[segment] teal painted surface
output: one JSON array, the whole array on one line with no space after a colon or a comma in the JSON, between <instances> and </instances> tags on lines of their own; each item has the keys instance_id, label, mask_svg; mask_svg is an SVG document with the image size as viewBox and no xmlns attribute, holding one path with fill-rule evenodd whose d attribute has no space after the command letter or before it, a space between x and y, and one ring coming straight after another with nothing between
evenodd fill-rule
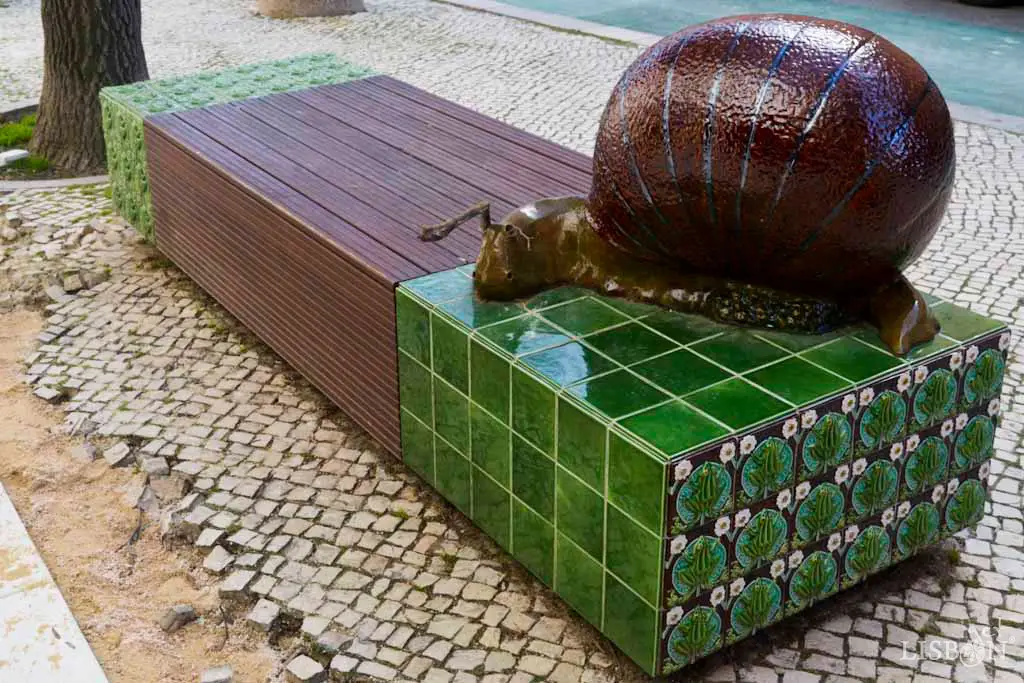
<instances>
[{"instance_id":1,"label":"teal painted surface","mask_svg":"<svg viewBox=\"0 0 1024 683\"><path fill-rule=\"evenodd\" d=\"M916 58L929 72L948 100L1004 114L1024 117L1024 32L992 28L909 13L819 0L725 0L718 2L678 0L505 0L512 5L660 35L667 35L685 26L725 16L750 13L775 12L810 15L849 22L879 33Z\"/></svg>"}]
</instances>

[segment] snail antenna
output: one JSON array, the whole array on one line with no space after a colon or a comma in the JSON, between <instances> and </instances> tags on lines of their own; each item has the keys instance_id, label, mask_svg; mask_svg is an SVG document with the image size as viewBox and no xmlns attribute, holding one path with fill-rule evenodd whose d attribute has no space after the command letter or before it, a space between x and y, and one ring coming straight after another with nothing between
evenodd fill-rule
<instances>
[{"instance_id":1,"label":"snail antenna","mask_svg":"<svg viewBox=\"0 0 1024 683\"><path fill-rule=\"evenodd\" d=\"M439 224L421 227L420 240L427 242L436 242L442 240L458 227L464 223L478 216L480 217L482 230L485 231L492 227L490 216L490 202L482 201L461 214Z\"/></svg>"}]
</instances>

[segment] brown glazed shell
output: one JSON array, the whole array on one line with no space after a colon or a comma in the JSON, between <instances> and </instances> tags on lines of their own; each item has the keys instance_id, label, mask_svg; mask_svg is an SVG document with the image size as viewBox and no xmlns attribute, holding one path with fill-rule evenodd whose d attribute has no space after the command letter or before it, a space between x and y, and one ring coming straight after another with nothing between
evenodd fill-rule
<instances>
[{"instance_id":1,"label":"brown glazed shell","mask_svg":"<svg viewBox=\"0 0 1024 683\"><path fill-rule=\"evenodd\" d=\"M923 251L939 224L950 195L955 165L953 128L944 98L921 65L896 46L868 30L838 22L794 15L751 15L726 18L686 28L653 45L630 66L616 87L603 114L594 155L594 182L589 201L594 227L603 238L633 255L692 271L816 295L861 296L887 284Z\"/></svg>"}]
</instances>

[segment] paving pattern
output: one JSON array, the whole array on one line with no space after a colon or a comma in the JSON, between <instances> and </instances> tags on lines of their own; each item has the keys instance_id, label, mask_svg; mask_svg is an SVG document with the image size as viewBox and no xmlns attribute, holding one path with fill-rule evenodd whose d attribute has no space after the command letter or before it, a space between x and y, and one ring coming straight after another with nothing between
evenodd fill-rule
<instances>
[{"instance_id":1,"label":"paving pattern","mask_svg":"<svg viewBox=\"0 0 1024 683\"><path fill-rule=\"evenodd\" d=\"M577 617L249 336L111 213L104 187L20 192L0 198L0 213L24 221L0 234L0 310L38 304L48 290L47 328L26 364L26 378L41 397L63 404L69 430L89 438L110 461L149 472L151 492L143 506L162 505L166 529L200 548L207 568L224 576L223 596L242 603L255 628L303 628L313 660L290 663L299 676L326 664L342 680L404 680L437 682L634 681L644 677ZM1024 359L1013 349L991 475L992 504L979 529L757 636L692 668L692 681L1024 681L1024 515L1022 511L1024 408L1018 395ZM150 57L155 75L282 56L300 50L327 49L581 150L588 152L608 89L638 50L418 0L370 2L372 12L355 18L272 23L252 17L241 2L175 0L144 3ZM1024 235L1024 138L993 129L957 125L958 173L953 202L940 233L909 275L927 291L1024 329ZM16 28L32 33L33 2L13 0L0 13L0 82L9 83L0 100L37 91L39 63Z\"/></svg>"}]
</instances>

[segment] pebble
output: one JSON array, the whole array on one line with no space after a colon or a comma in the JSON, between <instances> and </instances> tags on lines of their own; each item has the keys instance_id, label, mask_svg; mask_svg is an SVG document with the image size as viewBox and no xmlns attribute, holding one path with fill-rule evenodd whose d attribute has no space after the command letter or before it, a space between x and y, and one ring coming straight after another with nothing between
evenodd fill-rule
<instances>
[{"instance_id":1,"label":"pebble","mask_svg":"<svg viewBox=\"0 0 1024 683\"><path fill-rule=\"evenodd\" d=\"M110 448L106 449L103 453L104 459L113 467L123 467L129 465L134 459L131 448L127 443L120 442Z\"/></svg>"},{"instance_id":2,"label":"pebble","mask_svg":"<svg viewBox=\"0 0 1024 683\"><path fill-rule=\"evenodd\" d=\"M200 676L200 683L233 683L233 669L226 665L208 669L202 672Z\"/></svg>"},{"instance_id":3,"label":"pebble","mask_svg":"<svg viewBox=\"0 0 1024 683\"><path fill-rule=\"evenodd\" d=\"M170 607L160 620L159 624L162 630L169 634L177 631L198 618L196 611L191 605L184 604L181 604Z\"/></svg>"}]
</instances>

